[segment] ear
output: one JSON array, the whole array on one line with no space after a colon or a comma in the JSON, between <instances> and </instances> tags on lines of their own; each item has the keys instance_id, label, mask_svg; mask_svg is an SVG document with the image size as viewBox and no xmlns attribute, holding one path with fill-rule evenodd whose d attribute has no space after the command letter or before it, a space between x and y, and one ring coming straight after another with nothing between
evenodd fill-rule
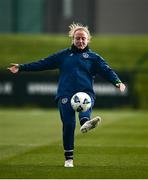
<instances>
[{"instance_id":1,"label":"ear","mask_svg":"<svg viewBox=\"0 0 148 180\"><path fill-rule=\"evenodd\" d=\"M91 38L91 37L88 36L88 44L90 42Z\"/></svg>"},{"instance_id":2,"label":"ear","mask_svg":"<svg viewBox=\"0 0 148 180\"><path fill-rule=\"evenodd\" d=\"M87 41L87 44L91 43L90 42L89 38Z\"/></svg>"}]
</instances>

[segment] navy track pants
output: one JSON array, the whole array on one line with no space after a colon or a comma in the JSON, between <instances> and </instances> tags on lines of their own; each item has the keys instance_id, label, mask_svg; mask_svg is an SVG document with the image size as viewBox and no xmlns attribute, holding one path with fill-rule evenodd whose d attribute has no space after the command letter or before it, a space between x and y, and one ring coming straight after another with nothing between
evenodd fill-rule
<instances>
[{"instance_id":1,"label":"navy track pants","mask_svg":"<svg viewBox=\"0 0 148 180\"><path fill-rule=\"evenodd\" d=\"M63 124L63 142L64 150L67 151L72 151L74 148L74 135L76 124L76 113L72 108L70 103L71 97L65 97L67 96L59 98L58 102L58 106L60 113L61 120ZM90 119L91 114L92 110L92 107L87 111L85 112L80 112L78 116L81 125L85 123L86 121ZM92 98L91 97L92 101L92 106L94 105L94 99Z\"/></svg>"}]
</instances>

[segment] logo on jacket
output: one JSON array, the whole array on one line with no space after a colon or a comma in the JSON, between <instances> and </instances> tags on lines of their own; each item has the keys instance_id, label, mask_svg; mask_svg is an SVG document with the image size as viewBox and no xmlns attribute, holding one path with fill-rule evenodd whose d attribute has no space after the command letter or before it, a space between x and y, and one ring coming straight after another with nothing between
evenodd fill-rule
<instances>
[{"instance_id":1,"label":"logo on jacket","mask_svg":"<svg viewBox=\"0 0 148 180\"><path fill-rule=\"evenodd\" d=\"M66 104L68 102L68 98L64 98L61 100L62 104Z\"/></svg>"},{"instance_id":2,"label":"logo on jacket","mask_svg":"<svg viewBox=\"0 0 148 180\"><path fill-rule=\"evenodd\" d=\"M73 53L71 53L70 56L73 56Z\"/></svg>"},{"instance_id":3,"label":"logo on jacket","mask_svg":"<svg viewBox=\"0 0 148 180\"><path fill-rule=\"evenodd\" d=\"M88 58L89 56L89 54L85 53L82 54L84 58Z\"/></svg>"}]
</instances>

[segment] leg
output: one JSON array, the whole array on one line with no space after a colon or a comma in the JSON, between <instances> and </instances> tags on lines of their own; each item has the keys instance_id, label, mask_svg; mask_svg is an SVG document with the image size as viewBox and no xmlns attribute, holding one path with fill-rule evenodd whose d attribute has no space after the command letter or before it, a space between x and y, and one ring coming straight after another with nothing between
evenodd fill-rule
<instances>
[{"instance_id":1,"label":"leg","mask_svg":"<svg viewBox=\"0 0 148 180\"><path fill-rule=\"evenodd\" d=\"M60 114L63 125L63 143L65 154L64 152L65 158L66 160L70 160L71 159L72 161L73 157L74 143L74 135L76 123L75 116L75 112L72 108L70 102L70 98L68 97L64 97L66 98L60 98L58 102L58 106L60 111Z\"/></svg>"},{"instance_id":2,"label":"leg","mask_svg":"<svg viewBox=\"0 0 148 180\"><path fill-rule=\"evenodd\" d=\"M79 117L80 125L82 126L86 121L90 120L91 115L93 106L94 106L94 99L95 98L91 97L91 104L92 104L90 109L89 110L85 112L81 112L79 113Z\"/></svg>"},{"instance_id":3,"label":"leg","mask_svg":"<svg viewBox=\"0 0 148 180\"><path fill-rule=\"evenodd\" d=\"M86 121L90 120L91 114L92 112L92 108L91 107L88 111L84 112L79 112L79 117L80 125L82 126Z\"/></svg>"},{"instance_id":4,"label":"leg","mask_svg":"<svg viewBox=\"0 0 148 180\"><path fill-rule=\"evenodd\" d=\"M98 116L92 119L90 119L92 111L92 108L94 104L94 99L92 98L91 97L92 101L92 106L88 111L84 112L80 112L79 115L80 124L81 126L80 131L83 133L85 133L94 128L101 122L101 118Z\"/></svg>"}]
</instances>

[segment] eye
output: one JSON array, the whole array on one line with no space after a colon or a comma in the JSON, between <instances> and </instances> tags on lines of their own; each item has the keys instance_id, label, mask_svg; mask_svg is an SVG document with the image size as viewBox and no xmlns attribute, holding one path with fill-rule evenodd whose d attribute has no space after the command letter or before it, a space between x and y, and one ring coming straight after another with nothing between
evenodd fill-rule
<instances>
[{"instance_id":1,"label":"eye","mask_svg":"<svg viewBox=\"0 0 148 180\"><path fill-rule=\"evenodd\" d=\"M74 39L79 40L80 40L80 39L84 41L86 40L86 37L77 37Z\"/></svg>"},{"instance_id":2,"label":"eye","mask_svg":"<svg viewBox=\"0 0 148 180\"><path fill-rule=\"evenodd\" d=\"M86 41L86 37L82 37L83 42L85 39Z\"/></svg>"},{"instance_id":3,"label":"eye","mask_svg":"<svg viewBox=\"0 0 148 180\"><path fill-rule=\"evenodd\" d=\"M76 40L80 40L80 37L76 37Z\"/></svg>"}]
</instances>

